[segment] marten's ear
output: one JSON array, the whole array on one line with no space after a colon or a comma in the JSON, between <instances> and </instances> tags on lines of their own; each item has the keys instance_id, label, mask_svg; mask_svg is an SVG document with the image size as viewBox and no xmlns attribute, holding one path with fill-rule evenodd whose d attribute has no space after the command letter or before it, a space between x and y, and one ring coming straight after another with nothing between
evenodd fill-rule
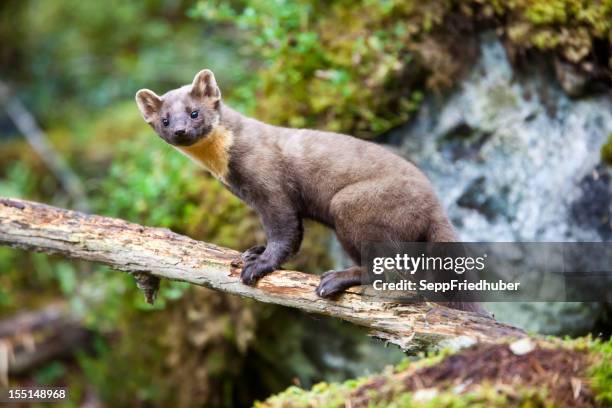
<instances>
[{"instance_id":1,"label":"marten's ear","mask_svg":"<svg viewBox=\"0 0 612 408\"><path fill-rule=\"evenodd\" d=\"M207 69L203 69L196 75L192 83L191 93L194 97L201 98L209 98L213 103L221 99L221 93L219 88L217 85L213 72Z\"/></svg>"},{"instance_id":2,"label":"marten's ear","mask_svg":"<svg viewBox=\"0 0 612 408\"><path fill-rule=\"evenodd\" d=\"M146 122L150 122L155 114L159 111L163 103L163 99L149 89L140 89L136 94L135 99L143 117Z\"/></svg>"}]
</instances>

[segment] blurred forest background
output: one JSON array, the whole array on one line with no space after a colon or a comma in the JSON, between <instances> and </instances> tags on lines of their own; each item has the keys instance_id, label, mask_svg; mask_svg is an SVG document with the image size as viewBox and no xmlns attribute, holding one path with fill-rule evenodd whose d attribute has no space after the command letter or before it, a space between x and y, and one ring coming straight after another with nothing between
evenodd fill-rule
<instances>
[{"instance_id":1,"label":"blurred forest background","mask_svg":"<svg viewBox=\"0 0 612 408\"><path fill-rule=\"evenodd\" d=\"M163 143L141 119L132 96L143 86L160 93L191 81L198 69L209 68L215 72L226 102L242 112L274 124L325 129L377 140L421 154L407 156L424 166L443 195L461 185L462 191L444 198L454 220L466 240L572 239L611 240L609 164L612 160L612 121L610 111L612 1L572 0L362 1L238 0L228 2L167 0L86 2L77 0L37 1L4 0L0 5L0 80L12 90L0 108L0 196L20 197L70 208L86 205L91 212L173 230L198 239L241 250L265 239L256 217L220 184ZM36 333L24 333L0 345L0 363L10 350L27 355L33 341L43 352L47 343L53 357L31 365L27 360L9 376L11 384L69 386L72 406L247 406L293 384L309 386L321 380L338 381L381 370L387 364L398 363L405 355L368 338L352 325L167 281L154 307L146 304L130 276L98 266L0 247L0 322L27 311L43 320ZM547 143L538 162L550 162L548 185L556 170L552 157L567 148L583 153L580 179L572 181L571 188L581 189L576 199L557 210L550 195L542 194L541 201L528 201L529 176L506 182L523 190L487 185L484 176L472 175L463 183L444 184L451 177L437 171L425 144L411 145L417 134L431 133L443 160L462 166L477 165L489 174L497 169L481 167L487 151L476 157L497 136L482 123L505 128L497 119L521 111L521 124L550 128L528 128L525 134L570 135L572 141L589 141L582 150L565 141ZM440 132L404 127L419 122L425 108L440 112L463 82L486 77L484 71L471 72L482 56L496 67L511 66L507 87L481 89L467 104L493 106L487 117L453 123ZM5 108L18 97L83 185L86 202L68 193L58 177L26 141ZM610 332L608 312L603 305L573 305L570 311L552 308L545 311L546 326L529 327L530 315L525 313L524 327L558 335ZM314 273L324 271L343 261L328 230L309 224L302 252L289 266ZM513 230L535 225L524 211L541 220L547 205L569 228L562 231L542 226L532 235L522 235ZM514 82L525 71L547 85L531 87L548 95L531 97ZM528 157L519 149L493 157L502 169L523 169L505 157ZM557 324L564 313L575 321L573 326ZM530 118L522 109L536 103L540 103ZM559 153L560 166L574 160ZM6 380L6 367L0 374L0 384ZM563 121L576 116L585 122Z\"/></svg>"}]
</instances>

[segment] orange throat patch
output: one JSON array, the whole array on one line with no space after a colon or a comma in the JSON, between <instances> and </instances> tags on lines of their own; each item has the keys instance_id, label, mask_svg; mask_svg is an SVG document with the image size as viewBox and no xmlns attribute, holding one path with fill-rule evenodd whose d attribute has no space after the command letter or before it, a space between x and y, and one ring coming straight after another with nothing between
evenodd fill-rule
<instances>
[{"instance_id":1,"label":"orange throat patch","mask_svg":"<svg viewBox=\"0 0 612 408\"><path fill-rule=\"evenodd\" d=\"M191 146L173 146L178 150L199 165L205 168L217 178L224 181L229 169L229 150L233 142L233 133L225 127L218 125L213 130L208 136Z\"/></svg>"}]
</instances>

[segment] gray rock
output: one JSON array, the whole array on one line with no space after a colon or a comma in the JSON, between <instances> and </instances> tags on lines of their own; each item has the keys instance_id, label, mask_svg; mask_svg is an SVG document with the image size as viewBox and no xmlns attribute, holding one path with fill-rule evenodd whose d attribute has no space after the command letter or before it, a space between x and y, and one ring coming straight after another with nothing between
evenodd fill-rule
<instances>
[{"instance_id":1,"label":"gray rock","mask_svg":"<svg viewBox=\"0 0 612 408\"><path fill-rule=\"evenodd\" d=\"M404 155L423 169L432 181L464 241L612 241L610 170L600 164L600 148L612 130L612 100L609 95L592 96L584 99L571 99L560 87L553 74L534 70L519 77L512 69L502 46L493 35L483 37L480 60L465 79L446 97L428 97L415 119L405 126L393 131L388 137ZM491 305L491 309L500 320L519 325L529 330L555 334L584 332L592 328L603 306L596 304L499 303Z\"/></svg>"}]
</instances>

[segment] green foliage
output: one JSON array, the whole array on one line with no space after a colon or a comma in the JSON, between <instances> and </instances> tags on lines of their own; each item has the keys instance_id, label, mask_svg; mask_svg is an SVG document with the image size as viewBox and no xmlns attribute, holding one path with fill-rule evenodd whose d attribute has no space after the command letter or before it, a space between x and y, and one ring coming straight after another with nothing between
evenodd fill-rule
<instances>
[{"instance_id":1,"label":"green foliage","mask_svg":"<svg viewBox=\"0 0 612 408\"><path fill-rule=\"evenodd\" d=\"M601 161L609 165L612 165L612 133L610 133L606 142L602 145L601 150Z\"/></svg>"},{"instance_id":2,"label":"green foliage","mask_svg":"<svg viewBox=\"0 0 612 408\"><path fill-rule=\"evenodd\" d=\"M39 384L50 385L54 383L61 378L66 374L66 368L61 362L55 361L39 369L35 374L36 379Z\"/></svg>"},{"instance_id":3,"label":"green foliage","mask_svg":"<svg viewBox=\"0 0 612 408\"><path fill-rule=\"evenodd\" d=\"M552 1L538 0L536 1L521 1L508 3L508 12L510 12L510 19L507 29L509 39L519 48L529 48L534 47L541 50L554 50L569 62L578 63L589 59L593 60L593 42L595 38L612 45L612 38L610 34L612 30L612 1L608 0L599 1L579 0L558 0Z\"/></svg>"},{"instance_id":4,"label":"green foliage","mask_svg":"<svg viewBox=\"0 0 612 408\"><path fill-rule=\"evenodd\" d=\"M129 139L119 142L116 146L115 157L107 175L101 183L97 206L105 214L126 218L135 222L165 227L228 246L243 247L252 243L254 238L247 238L249 232L253 235L253 231L258 226L250 216L250 210L235 197L225 190L221 184L196 166L187 158L170 148L147 128Z\"/></svg>"},{"instance_id":5,"label":"green foliage","mask_svg":"<svg viewBox=\"0 0 612 408\"><path fill-rule=\"evenodd\" d=\"M591 347L596 363L590 368L589 375L592 381L592 386L596 394L596 399L605 405L612 404L612 340L605 341L597 340L592 343Z\"/></svg>"},{"instance_id":6,"label":"green foliage","mask_svg":"<svg viewBox=\"0 0 612 408\"><path fill-rule=\"evenodd\" d=\"M6 169L7 173L4 178L0 179L0 195L7 197L28 197L34 195L35 186L36 184L34 180L35 177L31 170L27 164L18 162Z\"/></svg>"},{"instance_id":7,"label":"green foliage","mask_svg":"<svg viewBox=\"0 0 612 408\"><path fill-rule=\"evenodd\" d=\"M571 62L577 63L592 57L594 37L609 42L612 25L612 1L547 0L501 2L493 0L439 1L434 2L391 0L380 2L365 0L348 3L342 0L324 2L296 0L246 0L230 3L218 0L206 0L198 3L189 14L210 23L232 24L243 32L244 47L251 56L263 62L258 74L256 113L260 119L295 127L313 127L371 137L407 121L421 103L424 90L440 90L451 87L464 67L469 64L473 53L469 48L474 32L458 30L452 23L474 28L483 22L497 27L508 34L509 45L519 50L535 49L554 50Z\"/></svg>"},{"instance_id":8,"label":"green foliage","mask_svg":"<svg viewBox=\"0 0 612 408\"><path fill-rule=\"evenodd\" d=\"M406 121L411 113L419 106L422 96L419 90L411 87L418 78L401 78L410 67L418 67L407 45L410 36L423 30L423 23L409 21L412 6L404 6L398 2L358 2L348 7L342 2L248 1L241 3L238 11L221 2L200 2L191 13L208 21L231 22L244 32L245 47L255 58L265 61L259 76L257 115L262 119L297 127L323 127L330 130L351 132L360 136L381 132ZM428 15L433 22L438 16ZM342 26L341 36L336 30Z\"/></svg>"},{"instance_id":9,"label":"green foliage","mask_svg":"<svg viewBox=\"0 0 612 408\"><path fill-rule=\"evenodd\" d=\"M73 120L90 111L109 106L117 100L132 99L136 90L145 86L160 92L190 82L195 72L206 67L214 69L225 84L244 83L247 74L242 63L237 62L231 35L203 35L201 25L191 22L185 13L190 2L183 0L168 2L163 0L87 2L72 0L46 2L9 0L0 5L0 39L2 46L0 53L0 64L3 68L3 78L19 89L20 95L45 123L56 126L58 121ZM232 70L225 70L226 66L232 66Z\"/></svg>"}]
</instances>

